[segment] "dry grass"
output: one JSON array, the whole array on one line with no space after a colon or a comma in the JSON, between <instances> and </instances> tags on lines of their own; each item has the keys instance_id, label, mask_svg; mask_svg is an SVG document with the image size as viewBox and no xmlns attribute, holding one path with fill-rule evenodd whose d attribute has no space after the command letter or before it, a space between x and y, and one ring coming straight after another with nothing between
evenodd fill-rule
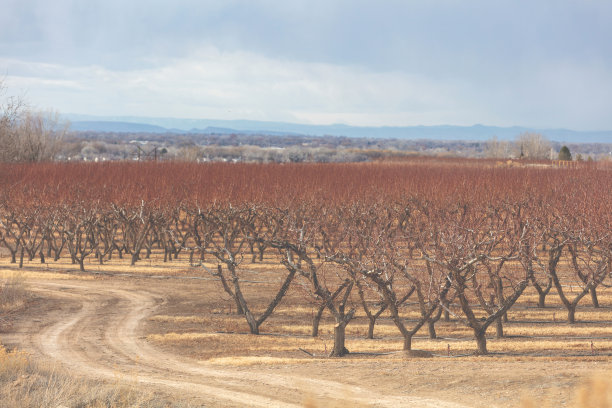
<instances>
[{"instance_id":1,"label":"dry grass","mask_svg":"<svg viewBox=\"0 0 612 408\"><path fill-rule=\"evenodd\" d=\"M280 365L284 366L292 364L302 364L311 362L312 360L308 358L284 358L260 356L246 356L242 357L226 357L212 358L207 361L210 363L225 366L251 366L264 364L269 366Z\"/></svg>"},{"instance_id":2,"label":"dry grass","mask_svg":"<svg viewBox=\"0 0 612 408\"><path fill-rule=\"evenodd\" d=\"M39 279L62 280L72 279L87 280L91 280L95 277L91 275L74 275L61 270L47 269L39 270L41 269L28 268L18 269L12 266L8 266L1 262L0 263L0 279L8 279L12 276L18 274L25 281L32 279L32 280Z\"/></svg>"},{"instance_id":3,"label":"dry grass","mask_svg":"<svg viewBox=\"0 0 612 408\"><path fill-rule=\"evenodd\" d=\"M302 348L319 356L325 356L330 352L333 345L332 335L328 332L316 338L278 335L252 335L248 334L197 332L181 333L172 332L164 334L151 334L146 338L155 344L175 349L189 350L189 354L200 359L218 359L223 356L225 362L234 358L253 357L296 358L301 359L304 355L298 350ZM587 339L521 339L505 338L503 339L489 339L488 348L490 352L499 355L508 354L530 356L591 356L606 355L612 352L612 340L593 340L594 351L591 347L591 341ZM413 349L426 350L441 356L446 356L450 347L451 355L468 355L474 352L474 340L470 339L455 340L441 339L434 340L418 337L413 340ZM347 339L347 346L353 353L392 353L402 350L402 339L397 337L369 340L362 337L351 337ZM259 363L265 364L267 360L260 360Z\"/></svg>"},{"instance_id":4,"label":"dry grass","mask_svg":"<svg viewBox=\"0 0 612 408\"><path fill-rule=\"evenodd\" d=\"M114 383L94 383L76 378L60 368L36 363L24 352L16 351L8 351L0 345L0 405L7 408L44 407L54 408L65 407L93 408L154 407L173 407L186 406L179 403L170 403L164 398L139 389L136 385L119 379Z\"/></svg>"},{"instance_id":5,"label":"dry grass","mask_svg":"<svg viewBox=\"0 0 612 408\"><path fill-rule=\"evenodd\" d=\"M0 282L0 312L14 309L19 307L27 300L27 292L25 288L23 273L11 273L2 276Z\"/></svg>"},{"instance_id":6,"label":"dry grass","mask_svg":"<svg viewBox=\"0 0 612 408\"><path fill-rule=\"evenodd\" d=\"M23 268L18 268L18 264L11 264L9 258L0 258L0 270L11 271L19 270L26 274L32 274L32 277L54 279L73 279L79 277L91 279L90 273L123 274L150 276L160 275L167 276L173 276L192 275L194 271L201 274L202 270L190 267L188 261L184 256L179 259L164 263L163 258L160 254L152 254L151 259L143 259L137 262L135 266L130 265L130 259L126 256L122 259L115 257L109 262L105 262L102 266L92 257L87 258L85 262L86 273L79 272L79 265L71 263L69 257L65 256L57 261L51 261L41 264L38 258L31 261L24 260L24 264Z\"/></svg>"}]
</instances>

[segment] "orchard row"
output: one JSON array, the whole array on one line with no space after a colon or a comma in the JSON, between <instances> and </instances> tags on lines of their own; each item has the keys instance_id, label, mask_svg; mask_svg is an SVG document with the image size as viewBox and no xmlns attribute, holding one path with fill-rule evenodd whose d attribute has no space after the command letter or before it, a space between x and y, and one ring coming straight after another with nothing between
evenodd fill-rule
<instances>
[{"instance_id":1,"label":"orchard row","mask_svg":"<svg viewBox=\"0 0 612 408\"><path fill-rule=\"evenodd\" d=\"M101 263L112 262L113 257L129 256L132 264L158 250L163 252L165 261L184 256L218 279L223 290L230 295L254 335L280 303L290 287L298 281L318 307L312 323L315 337L322 313L327 309L335 319L333 356L345 355L345 329L361 306L370 321L370 337L378 316L387 312L404 339L404 349L410 350L413 335L425 325L434 337L436 321L451 312L473 330L479 353L487 353L486 331L494 323L498 337L503 335L503 323L507 313L530 285L538 292L540 308L553 287L567 310L569 323L574 323L577 304L588 295L597 308L597 289L608 280L612 269L612 173L598 169L501 168L485 162L416 161L402 164L284 165L201 165L174 163L79 165L53 164L0 166L0 241L15 263L40 257L41 262L68 257L84 271L86 258L93 257ZM265 258L277 260L277 290L265 305L253 304L243 289L247 267ZM407 303L418 305L418 318L406 319Z\"/></svg>"}]
</instances>

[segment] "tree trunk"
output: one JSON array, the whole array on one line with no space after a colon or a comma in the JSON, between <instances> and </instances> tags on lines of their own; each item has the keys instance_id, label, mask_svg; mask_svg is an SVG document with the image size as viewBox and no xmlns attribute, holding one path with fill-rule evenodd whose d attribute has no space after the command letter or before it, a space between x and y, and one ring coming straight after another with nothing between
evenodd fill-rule
<instances>
[{"instance_id":1,"label":"tree trunk","mask_svg":"<svg viewBox=\"0 0 612 408\"><path fill-rule=\"evenodd\" d=\"M575 322L575 315L576 305L570 305L566 308L568 308L568 323L570 324L574 324Z\"/></svg>"},{"instance_id":2,"label":"tree trunk","mask_svg":"<svg viewBox=\"0 0 612 408\"><path fill-rule=\"evenodd\" d=\"M543 292L541 292L539 293L538 302L538 308L545 308L545 301L547 294Z\"/></svg>"},{"instance_id":3,"label":"tree trunk","mask_svg":"<svg viewBox=\"0 0 612 408\"><path fill-rule=\"evenodd\" d=\"M219 278L226 293L235 301L236 305L236 315L243 315L244 311L239 299L229 286L223 274L222 267L219 263L217 266L217 273L213 275Z\"/></svg>"},{"instance_id":4,"label":"tree trunk","mask_svg":"<svg viewBox=\"0 0 612 408\"><path fill-rule=\"evenodd\" d=\"M590 291L592 302L594 308L599 308L599 304L596 288L594 287L590 289Z\"/></svg>"},{"instance_id":5,"label":"tree trunk","mask_svg":"<svg viewBox=\"0 0 612 408\"><path fill-rule=\"evenodd\" d=\"M375 323L377 319L372 316L369 320L368 331L366 339L373 339Z\"/></svg>"},{"instance_id":6,"label":"tree trunk","mask_svg":"<svg viewBox=\"0 0 612 408\"><path fill-rule=\"evenodd\" d=\"M317 337L318 333L319 325L321 318L326 306L324 302L319 308L316 313L313 317L312 334L311 332L312 337Z\"/></svg>"},{"instance_id":7,"label":"tree trunk","mask_svg":"<svg viewBox=\"0 0 612 408\"><path fill-rule=\"evenodd\" d=\"M477 343L477 347L478 349L477 354L481 355L485 355L488 354L486 342L486 332L484 331L478 330L474 330Z\"/></svg>"},{"instance_id":8,"label":"tree trunk","mask_svg":"<svg viewBox=\"0 0 612 408\"><path fill-rule=\"evenodd\" d=\"M450 314L448 309L450 305L450 301L446 301L442 304L444 305L443 318L445 322L450 322Z\"/></svg>"},{"instance_id":9,"label":"tree trunk","mask_svg":"<svg viewBox=\"0 0 612 408\"><path fill-rule=\"evenodd\" d=\"M132 255L131 260L131 266L134 266L139 258L139 254L136 250Z\"/></svg>"},{"instance_id":10,"label":"tree trunk","mask_svg":"<svg viewBox=\"0 0 612 408\"><path fill-rule=\"evenodd\" d=\"M250 329L250 333L255 335L259 335L259 325L253 315L249 312L248 312L244 315L246 315L246 319Z\"/></svg>"},{"instance_id":11,"label":"tree trunk","mask_svg":"<svg viewBox=\"0 0 612 408\"><path fill-rule=\"evenodd\" d=\"M404 338L403 349L405 351L409 351L411 350L412 334L404 334Z\"/></svg>"},{"instance_id":12,"label":"tree trunk","mask_svg":"<svg viewBox=\"0 0 612 408\"><path fill-rule=\"evenodd\" d=\"M504 333L503 328L502 318L501 317L497 319L496 320L496 336L498 339L504 337Z\"/></svg>"},{"instance_id":13,"label":"tree trunk","mask_svg":"<svg viewBox=\"0 0 612 408\"><path fill-rule=\"evenodd\" d=\"M22 246L20 253L20 255L19 268L23 268L24 253L24 249Z\"/></svg>"},{"instance_id":14,"label":"tree trunk","mask_svg":"<svg viewBox=\"0 0 612 408\"><path fill-rule=\"evenodd\" d=\"M345 333L346 323L337 323L334 327L334 347L330 355L334 357L342 357L350 352L345 348Z\"/></svg>"},{"instance_id":15,"label":"tree trunk","mask_svg":"<svg viewBox=\"0 0 612 408\"><path fill-rule=\"evenodd\" d=\"M245 313L239 300L238 299L234 297L234 298L236 305L236 315L244 315Z\"/></svg>"},{"instance_id":16,"label":"tree trunk","mask_svg":"<svg viewBox=\"0 0 612 408\"><path fill-rule=\"evenodd\" d=\"M437 334L435 328L435 322L436 321L430 320L427 322L428 326L428 330L430 339L437 339Z\"/></svg>"}]
</instances>

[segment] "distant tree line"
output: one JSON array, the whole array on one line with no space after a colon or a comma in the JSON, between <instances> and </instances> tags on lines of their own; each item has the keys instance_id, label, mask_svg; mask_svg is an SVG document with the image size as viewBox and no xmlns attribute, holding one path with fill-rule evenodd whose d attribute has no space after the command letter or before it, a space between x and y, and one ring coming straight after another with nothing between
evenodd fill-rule
<instances>
[{"instance_id":1,"label":"distant tree line","mask_svg":"<svg viewBox=\"0 0 612 408\"><path fill-rule=\"evenodd\" d=\"M351 162L389 160L400 160L416 156L515 159L522 158L526 160L557 160L561 145L537 134L524 134L513 141L493 139L484 142L350 138L332 136L322 137L289 135L285 136L226 134L183 134L75 132L64 140L64 148L59 158L63 160L138 160L138 146L147 151L166 149L157 159L187 161L219 161L264 163L275 162L283 163L298 162ZM590 157L595 160L608 158L612 144L567 144L568 149L576 153L576 159ZM147 158L141 155L141 160L154 157L150 154Z\"/></svg>"}]
</instances>

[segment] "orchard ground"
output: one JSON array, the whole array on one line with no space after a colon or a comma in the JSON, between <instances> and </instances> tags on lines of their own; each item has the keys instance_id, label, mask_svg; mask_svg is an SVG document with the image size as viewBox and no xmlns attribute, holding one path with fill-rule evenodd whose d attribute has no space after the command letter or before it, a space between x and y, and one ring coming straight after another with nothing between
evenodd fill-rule
<instances>
[{"instance_id":1,"label":"orchard ground","mask_svg":"<svg viewBox=\"0 0 612 408\"><path fill-rule=\"evenodd\" d=\"M36 259L19 269L4 252L0 264L2 280L19 274L30 294L22 305L3 315L0 339L7 348L27 352L27 359L82 382L127 388L130 393L145 397L126 399L126 405L157 406L341 406L480 407L552 406L557 407L595 406L596 398L609 398L610 387L607 382L612 365L612 289L599 288L600 308L594 309L586 296L579 304L574 325L565 324L566 313L552 288L545 309L537 309L537 293L530 287L508 313L509 321L504 326L506 337L497 340L491 327L488 334L490 356L474 356L476 345L471 331L454 317L436 324L438 339L430 340L425 327L415 336L412 354L401 353L402 337L385 313L378 320L372 341L365 338L368 320L360 309L347 327L347 357L328 358L333 341L333 320L326 311L318 337L309 337L314 306L308 308L308 296L297 280L274 314L261 326L261 335L251 335L243 316L236 315L234 300L224 295L219 282L201 267L191 267L185 259L164 263L159 252L131 267L127 259L101 265L88 258L87 273L65 260L41 265ZM243 289L256 310L273 296L280 282L276 269L280 267L271 254L264 261L248 266L258 278ZM31 392L31 371L16 378L4 374L2 392L17 394L22 387ZM67 405L78 397L65 392L67 401L52 400ZM47 389L62 385L48 382Z\"/></svg>"}]
</instances>

